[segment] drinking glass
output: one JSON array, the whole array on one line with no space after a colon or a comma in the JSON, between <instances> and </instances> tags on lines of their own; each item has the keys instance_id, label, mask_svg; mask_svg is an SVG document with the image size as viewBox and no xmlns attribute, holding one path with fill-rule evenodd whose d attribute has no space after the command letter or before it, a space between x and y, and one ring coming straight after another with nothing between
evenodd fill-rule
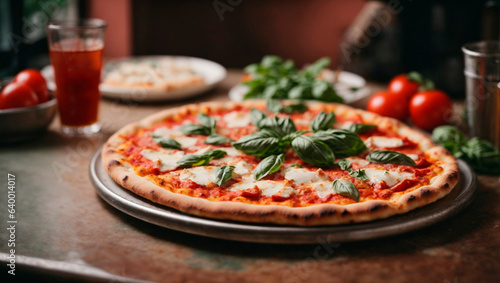
<instances>
[{"instance_id":1,"label":"drinking glass","mask_svg":"<svg viewBox=\"0 0 500 283\"><path fill-rule=\"evenodd\" d=\"M102 19L84 19L82 20L51 22L46 26L51 63L53 67L56 86L56 94L61 125L61 131L65 134L70 136L91 135L100 131L98 119L100 96L99 86L101 77L105 29L107 25Z\"/></svg>"}]
</instances>

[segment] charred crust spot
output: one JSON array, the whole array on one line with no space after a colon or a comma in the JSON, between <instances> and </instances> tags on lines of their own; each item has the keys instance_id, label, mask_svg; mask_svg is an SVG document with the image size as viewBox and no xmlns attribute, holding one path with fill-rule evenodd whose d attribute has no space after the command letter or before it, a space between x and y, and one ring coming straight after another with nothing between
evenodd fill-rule
<instances>
[{"instance_id":1,"label":"charred crust spot","mask_svg":"<svg viewBox=\"0 0 500 283\"><path fill-rule=\"evenodd\" d=\"M292 218L297 219L298 219L298 215L294 213L292 216Z\"/></svg>"},{"instance_id":2,"label":"charred crust spot","mask_svg":"<svg viewBox=\"0 0 500 283\"><path fill-rule=\"evenodd\" d=\"M162 186L166 185L165 184L165 181L164 180L160 180L158 183Z\"/></svg>"},{"instance_id":3,"label":"charred crust spot","mask_svg":"<svg viewBox=\"0 0 500 283\"><path fill-rule=\"evenodd\" d=\"M430 190L424 190L421 192L421 196L425 196L430 194L431 193Z\"/></svg>"},{"instance_id":4,"label":"charred crust spot","mask_svg":"<svg viewBox=\"0 0 500 283\"><path fill-rule=\"evenodd\" d=\"M122 180L124 183L128 178L128 176L125 176Z\"/></svg>"},{"instance_id":5,"label":"charred crust spot","mask_svg":"<svg viewBox=\"0 0 500 283\"><path fill-rule=\"evenodd\" d=\"M343 216L349 215L350 213L348 210L344 209L344 211L340 214Z\"/></svg>"},{"instance_id":6,"label":"charred crust spot","mask_svg":"<svg viewBox=\"0 0 500 283\"><path fill-rule=\"evenodd\" d=\"M115 152L115 150L113 149L109 149L105 152L108 154L111 154Z\"/></svg>"},{"instance_id":7,"label":"charred crust spot","mask_svg":"<svg viewBox=\"0 0 500 283\"><path fill-rule=\"evenodd\" d=\"M305 220L307 220L313 217L313 214L312 213L308 213L308 214L301 215L303 216L301 218Z\"/></svg>"},{"instance_id":8,"label":"charred crust spot","mask_svg":"<svg viewBox=\"0 0 500 283\"><path fill-rule=\"evenodd\" d=\"M443 183L443 188L449 188L450 187L449 183L445 183L444 185Z\"/></svg>"},{"instance_id":9,"label":"charred crust spot","mask_svg":"<svg viewBox=\"0 0 500 283\"><path fill-rule=\"evenodd\" d=\"M415 197L414 195L410 195L410 198L409 196L408 201L412 201L416 198Z\"/></svg>"},{"instance_id":10,"label":"charred crust spot","mask_svg":"<svg viewBox=\"0 0 500 283\"><path fill-rule=\"evenodd\" d=\"M121 164L120 162L116 160L113 160L109 162L108 167L108 168L112 168L112 167L121 165Z\"/></svg>"},{"instance_id":11,"label":"charred crust spot","mask_svg":"<svg viewBox=\"0 0 500 283\"><path fill-rule=\"evenodd\" d=\"M382 206L378 204L375 205L370 208L371 213L372 212L373 212L377 210Z\"/></svg>"},{"instance_id":12,"label":"charred crust spot","mask_svg":"<svg viewBox=\"0 0 500 283\"><path fill-rule=\"evenodd\" d=\"M157 200L158 198L158 196L154 190L151 190L150 193L152 200Z\"/></svg>"},{"instance_id":13,"label":"charred crust spot","mask_svg":"<svg viewBox=\"0 0 500 283\"><path fill-rule=\"evenodd\" d=\"M453 171L452 173L448 175L448 179L453 179L457 178L458 174L457 171Z\"/></svg>"}]
</instances>

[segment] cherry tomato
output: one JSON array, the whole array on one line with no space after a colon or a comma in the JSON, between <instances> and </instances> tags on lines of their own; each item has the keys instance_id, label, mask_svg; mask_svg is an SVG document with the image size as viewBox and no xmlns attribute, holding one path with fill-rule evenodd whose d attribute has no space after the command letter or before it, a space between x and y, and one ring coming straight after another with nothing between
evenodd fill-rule
<instances>
[{"instance_id":1,"label":"cherry tomato","mask_svg":"<svg viewBox=\"0 0 500 283\"><path fill-rule=\"evenodd\" d=\"M410 102L409 110L411 119L414 125L426 130L430 130L445 123L452 113L452 101L444 92L437 90L428 90L417 93L413 96Z\"/></svg>"},{"instance_id":2,"label":"cherry tomato","mask_svg":"<svg viewBox=\"0 0 500 283\"><path fill-rule=\"evenodd\" d=\"M21 83L13 82L5 87L0 93L0 109L20 108L25 107L36 106L39 102L38 98L35 92L27 85Z\"/></svg>"},{"instance_id":3,"label":"cherry tomato","mask_svg":"<svg viewBox=\"0 0 500 283\"><path fill-rule=\"evenodd\" d=\"M401 120L405 120L408 115L408 102L405 97L386 91L381 91L372 96L368 102L367 106L367 110L374 113L384 116L395 118Z\"/></svg>"},{"instance_id":4,"label":"cherry tomato","mask_svg":"<svg viewBox=\"0 0 500 283\"><path fill-rule=\"evenodd\" d=\"M42 76L40 72L34 69L26 69L17 74L13 81L14 82L22 83L27 85L31 87L34 91L38 97L40 103L48 101L48 91L46 81L44 77Z\"/></svg>"},{"instance_id":5,"label":"cherry tomato","mask_svg":"<svg viewBox=\"0 0 500 283\"><path fill-rule=\"evenodd\" d=\"M420 85L417 81L409 80L407 75L406 74L402 74L393 78L390 82L388 88L389 91L404 97L409 101L413 95L417 93L419 89Z\"/></svg>"}]
</instances>

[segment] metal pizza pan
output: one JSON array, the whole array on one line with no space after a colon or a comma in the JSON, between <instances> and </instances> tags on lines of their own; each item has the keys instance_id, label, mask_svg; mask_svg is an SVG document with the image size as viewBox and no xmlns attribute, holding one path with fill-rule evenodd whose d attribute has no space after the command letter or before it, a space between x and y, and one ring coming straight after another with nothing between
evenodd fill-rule
<instances>
[{"instance_id":1,"label":"metal pizza pan","mask_svg":"<svg viewBox=\"0 0 500 283\"><path fill-rule=\"evenodd\" d=\"M90 176L99 196L112 206L125 213L141 220L166 228L196 235L236 241L281 244L309 244L316 243L320 240L330 242L349 242L373 239L401 234L423 228L437 223L455 215L469 205L473 200L477 186L477 180L475 174L465 162L458 160L460 175L459 181L451 193L441 200L405 214L393 216L388 218L365 223L330 226L304 227L246 223L203 218L191 215L154 203L130 192L119 185L109 176L102 166L101 161L101 151L99 150L92 159L90 166Z\"/></svg>"}]
</instances>

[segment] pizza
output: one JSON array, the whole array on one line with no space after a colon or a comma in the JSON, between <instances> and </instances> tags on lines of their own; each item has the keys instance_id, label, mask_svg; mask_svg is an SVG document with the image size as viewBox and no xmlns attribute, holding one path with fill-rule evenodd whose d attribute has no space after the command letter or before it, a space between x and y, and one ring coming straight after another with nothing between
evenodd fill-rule
<instances>
[{"instance_id":1,"label":"pizza","mask_svg":"<svg viewBox=\"0 0 500 283\"><path fill-rule=\"evenodd\" d=\"M245 222L304 226L331 225L365 222L401 214L434 202L450 193L458 180L459 174L456 160L444 148L437 146L424 134L396 120L340 104L312 102L304 104L291 101L256 100L238 103L218 102L195 104L166 110L126 126L109 138L102 149L102 164L113 180L127 190L151 201L194 216Z\"/></svg>"},{"instance_id":2,"label":"pizza","mask_svg":"<svg viewBox=\"0 0 500 283\"><path fill-rule=\"evenodd\" d=\"M188 62L182 59L163 58L159 59L139 59L126 61L116 64L112 70L105 75L102 83L104 87L133 89L136 88L152 91L173 91L191 87L205 85L205 79L194 71Z\"/></svg>"}]
</instances>

